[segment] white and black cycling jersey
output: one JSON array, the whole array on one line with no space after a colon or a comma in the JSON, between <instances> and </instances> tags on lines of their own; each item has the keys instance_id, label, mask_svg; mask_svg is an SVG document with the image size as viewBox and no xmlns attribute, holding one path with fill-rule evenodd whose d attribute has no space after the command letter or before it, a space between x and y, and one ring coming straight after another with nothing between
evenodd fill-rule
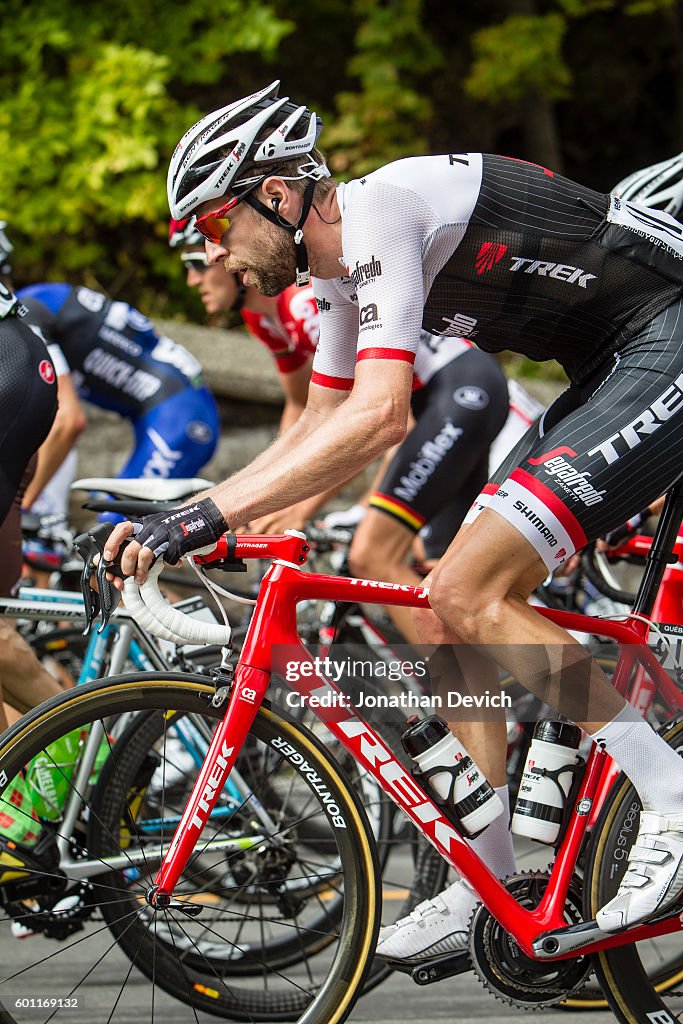
<instances>
[{"instance_id":1,"label":"white and black cycling jersey","mask_svg":"<svg viewBox=\"0 0 683 1024\"><path fill-rule=\"evenodd\" d=\"M537 361L558 359L572 380L581 381L630 337L683 293L683 226L669 216L589 189L541 167L511 158L482 154L452 154L399 160L367 176L338 187L345 277L313 281L320 312L320 340L314 363L313 382L331 387L350 388L357 360L392 357L414 363L418 379L430 378L430 366L446 359L454 338L467 338L486 351L514 350ZM420 342L421 329L443 340L443 346Z\"/></svg>"}]
</instances>

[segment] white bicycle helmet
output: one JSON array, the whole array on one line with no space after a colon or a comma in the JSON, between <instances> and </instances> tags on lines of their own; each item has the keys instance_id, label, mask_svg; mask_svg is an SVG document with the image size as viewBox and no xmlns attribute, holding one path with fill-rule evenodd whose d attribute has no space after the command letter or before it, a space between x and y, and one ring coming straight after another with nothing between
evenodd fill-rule
<instances>
[{"instance_id":1,"label":"white bicycle helmet","mask_svg":"<svg viewBox=\"0 0 683 1024\"><path fill-rule=\"evenodd\" d=\"M674 157L639 170L625 178L611 190L621 198L652 208L662 210L677 218L683 209L683 152Z\"/></svg>"},{"instance_id":2,"label":"white bicycle helmet","mask_svg":"<svg viewBox=\"0 0 683 1024\"><path fill-rule=\"evenodd\" d=\"M10 276L12 272L11 254L15 250L4 231L7 226L7 221L0 221L0 275L5 276Z\"/></svg>"},{"instance_id":3,"label":"white bicycle helmet","mask_svg":"<svg viewBox=\"0 0 683 1024\"><path fill-rule=\"evenodd\" d=\"M208 114L187 131L178 144L170 162L167 183L169 205L172 217L178 220L185 218L202 203L223 196L236 185L249 185L266 176L267 169L260 175L239 179L242 167L261 164L273 166L276 162L310 154L314 148L322 125L321 120L304 106L297 106L286 97L278 98L279 80L264 89ZM316 178L329 174L326 167L310 162L300 170L300 176Z\"/></svg>"}]
</instances>

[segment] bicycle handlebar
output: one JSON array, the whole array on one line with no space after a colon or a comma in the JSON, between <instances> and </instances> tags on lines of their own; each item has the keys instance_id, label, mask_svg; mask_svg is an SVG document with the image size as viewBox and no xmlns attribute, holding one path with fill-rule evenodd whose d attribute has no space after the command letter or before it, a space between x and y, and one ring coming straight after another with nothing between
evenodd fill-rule
<instances>
[{"instance_id":1,"label":"bicycle handlebar","mask_svg":"<svg viewBox=\"0 0 683 1024\"><path fill-rule=\"evenodd\" d=\"M181 644L207 644L224 646L230 643L231 631L229 626L196 620L170 605L159 589L159 576L164 566L163 559L158 559L152 567L144 584L138 586L131 575L124 579L123 594L127 607L139 624L155 636ZM201 566L230 567L244 559L277 558L291 565L299 566L305 563L309 547L303 534L294 531L281 535L223 535L217 543L193 552L191 557ZM111 524L103 523L76 539L77 548L85 563L82 575L82 587L89 628L97 612L101 610L104 627L118 600L118 591L106 579L107 572L121 577L120 557L130 540L124 541L113 563L105 563L102 556L103 546L112 528ZM95 593L90 586L90 579L94 572L97 576L99 590ZM97 554L99 558L96 566L94 559Z\"/></svg>"},{"instance_id":2,"label":"bicycle handlebar","mask_svg":"<svg viewBox=\"0 0 683 1024\"><path fill-rule=\"evenodd\" d=\"M229 625L199 621L174 608L161 593L159 587L159 577L164 563L159 559L152 567L144 584L140 585L136 584L133 577L127 577L124 582L123 595L126 606L138 623L155 636L181 644L211 644L221 646L229 645L232 631ZM205 553L212 549L204 549Z\"/></svg>"}]
</instances>

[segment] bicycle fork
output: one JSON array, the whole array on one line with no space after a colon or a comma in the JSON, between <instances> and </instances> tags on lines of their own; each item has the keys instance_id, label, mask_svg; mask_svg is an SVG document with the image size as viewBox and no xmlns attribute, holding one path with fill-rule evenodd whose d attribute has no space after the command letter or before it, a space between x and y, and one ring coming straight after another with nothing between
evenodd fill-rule
<instances>
[{"instance_id":1,"label":"bicycle fork","mask_svg":"<svg viewBox=\"0 0 683 1024\"><path fill-rule=\"evenodd\" d=\"M228 776L233 768L264 697L270 681L270 672L244 665L238 665L227 711L214 733L204 764L197 778L186 806L154 882L147 895L150 905L159 909L176 909L193 916L201 912L202 907L171 899L174 889L189 860L218 799Z\"/></svg>"}]
</instances>

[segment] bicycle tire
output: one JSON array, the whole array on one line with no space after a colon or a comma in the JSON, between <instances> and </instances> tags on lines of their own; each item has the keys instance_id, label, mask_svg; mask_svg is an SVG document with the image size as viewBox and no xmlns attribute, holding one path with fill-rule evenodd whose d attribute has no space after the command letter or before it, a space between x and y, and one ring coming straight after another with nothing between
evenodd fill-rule
<instances>
[{"instance_id":1,"label":"bicycle tire","mask_svg":"<svg viewBox=\"0 0 683 1024\"><path fill-rule=\"evenodd\" d=\"M676 1020L683 1011L683 942L680 932L659 939L603 951L594 956L595 972L607 1001L617 1019L627 1024L667 1024ZM614 895L626 869L628 852L636 836L641 805L634 788L622 774L615 782L594 829L587 853L587 868L584 886L585 915L588 920ZM662 730L663 737L683 756L683 717Z\"/></svg>"},{"instance_id":2,"label":"bicycle tire","mask_svg":"<svg viewBox=\"0 0 683 1024\"><path fill-rule=\"evenodd\" d=\"M154 990L172 991L174 997L192 1006L199 1020L206 1014L251 1022L266 1020L305 1020L306 1024L340 1024L349 1015L369 968L380 919L376 849L362 806L347 780L318 741L293 721L265 707L259 709L251 735L291 778L291 783L308 791L308 803L329 825L328 843L334 844L337 860L328 877L343 879L344 906L337 935L321 937L322 955L315 958L318 975L314 976L309 957L305 971L291 982L263 963L260 977L267 979L264 991L246 989L238 996L207 964L203 973L187 967L178 951L158 942L151 925L123 977L122 993L135 963ZM214 690L201 676L150 673L119 676L88 684L45 702L3 735L0 745L0 786L3 790L31 758L60 736L90 722L128 713L152 712L196 714L219 720L222 713L209 705ZM49 947L55 969L53 984L70 993L75 967L70 966L76 942L67 942L56 949ZM22 1016L13 1005L12 976L0 980L0 1024L21 1024L28 1019L35 1021L35 1007ZM143 895L151 875L141 860L136 867L149 877L129 885L120 909L138 916L150 912ZM36 949L37 963L21 966L21 991L31 990L31 973L44 971L45 946L42 941ZM276 739L291 746L312 771L310 776L273 744ZM96 911L103 912L103 893L111 895L106 873L95 879ZM118 1007L123 1012L125 1002L119 992L103 1018L115 1020ZM165 963L167 988L160 986L157 971L160 957L172 960ZM329 808L337 806L341 824L335 824ZM100 948L95 939L103 930L93 933L93 957ZM54 868L36 883L56 878ZM112 942L103 959L116 947L126 953L124 947ZM53 1019L69 1020L69 1014L58 1011ZM137 1006L140 984L136 981L133 997ZM88 983L96 980L97 959ZM129 791L122 791L123 802L127 805ZM190 919L177 914L186 928ZM127 855L131 860L135 850L129 845ZM118 901L123 896L119 885L115 894ZM121 847L121 829L114 837ZM119 932L126 932L121 914ZM188 900L195 893L186 889Z\"/></svg>"}]
</instances>

